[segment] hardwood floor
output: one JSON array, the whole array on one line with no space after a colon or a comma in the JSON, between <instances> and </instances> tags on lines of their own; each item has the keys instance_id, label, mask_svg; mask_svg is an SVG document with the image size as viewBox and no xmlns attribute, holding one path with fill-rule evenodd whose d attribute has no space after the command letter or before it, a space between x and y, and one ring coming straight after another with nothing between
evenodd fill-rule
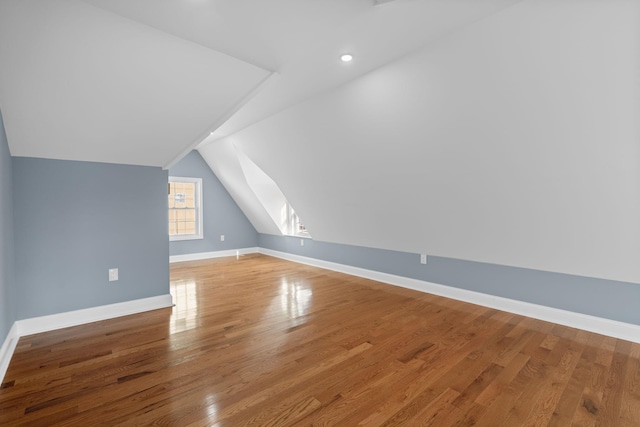
<instances>
[{"instance_id":1,"label":"hardwood floor","mask_svg":"<svg viewBox=\"0 0 640 427\"><path fill-rule=\"evenodd\" d=\"M176 307L21 338L0 391L0 426L76 425L275 426L427 426L479 425L489 426L551 425L602 426L640 426L640 345L545 322L256 254L248 256L174 264L171 268L171 285Z\"/></svg>"}]
</instances>

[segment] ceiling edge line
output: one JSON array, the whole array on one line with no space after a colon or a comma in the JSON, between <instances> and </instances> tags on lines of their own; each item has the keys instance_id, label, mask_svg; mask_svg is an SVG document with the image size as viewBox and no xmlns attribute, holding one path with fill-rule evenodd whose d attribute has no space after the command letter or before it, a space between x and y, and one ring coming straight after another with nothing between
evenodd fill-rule
<instances>
[{"instance_id":1,"label":"ceiling edge line","mask_svg":"<svg viewBox=\"0 0 640 427\"><path fill-rule=\"evenodd\" d=\"M276 71L272 71L235 104L228 110L205 131L203 132L177 156L167 163L162 167L164 170L168 170L176 164L189 153L193 150L209 144L204 141L211 135L212 131L213 132L221 126L243 107L261 91L263 87L267 85L274 77L279 75Z\"/></svg>"},{"instance_id":2,"label":"ceiling edge line","mask_svg":"<svg viewBox=\"0 0 640 427\"><path fill-rule=\"evenodd\" d=\"M91 8L105 15L109 15L116 18L123 20L140 28L145 28L163 36L167 37L167 36L212 52L222 55L266 71L272 71L271 68L264 65L251 60L239 57L232 53L208 46L192 39L179 35L178 35L154 25L140 21L139 20L109 9L106 9L93 3L80 0L76 2L81 4L85 7Z\"/></svg>"},{"instance_id":3,"label":"ceiling edge line","mask_svg":"<svg viewBox=\"0 0 640 427\"><path fill-rule=\"evenodd\" d=\"M201 146L205 146L227 138L240 133L283 112L305 104L320 96L335 92L357 80L372 74L381 69L420 53L421 51L430 49L437 44L453 36L457 33L475 25L484 20L530 0L514 0L514 2L507 5L498 7L493 11L487 15L475 18L467 23L459 25L445 32L436 38L413 49L399 56L391 58L387 61L362 74L347 80L331 88L309 95L309 96L275 111L260 119L247 124L237 129L228 135L218 137L210 141L205 142L203 141Z\"/></svg>"}]
</instances>

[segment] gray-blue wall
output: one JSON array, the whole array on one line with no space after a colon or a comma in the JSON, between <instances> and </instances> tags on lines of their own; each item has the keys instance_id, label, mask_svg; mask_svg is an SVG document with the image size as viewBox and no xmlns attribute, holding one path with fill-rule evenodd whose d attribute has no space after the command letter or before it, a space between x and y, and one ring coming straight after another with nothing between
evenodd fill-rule
<instances>
[{"instance_id":1,"label":"gray-blue wall","mask_svg":"<svg viewBox=\"0 0 640 427\"><path fill-rule=\"evenodd\" d=\"M640 325L640 284L613 281L490 264L433 256L429 256L427 265L420 264L418 254L323 242L305 239L304 246L300 246L300 238L259 234L259 246L265 248L318 259L416 279L488 294L634 324Z\"/></svg>"},{"instance_id":2,"label":"gray-blue wall","mask_svg":"<svg viewBox=\"0 0 640 427\"><path fill-rule=\"evenodd\" d=\"M258 245L258 235L255 229L198 152L194 150L169 170L169 175L183 177L203 178L203 217L204 239L179 241L170 242L170 255L179 255L254 247ZM220 235L225 235L225 242L220 241Z\"/></svg>"},{"instance_id":3,"label":"gray-blue wall","mask_svg":"<svg viewBox=\"0 0 640 427\"><path fill-rule=\"evenodd\" d=\"M169 244L167 234L167 172L159 168L43 159L13 157L13 172L15 224L15 266L17 318L22 319L160 295L169 293ZM119 268L119 281L108 282L108 268Z\"/></svg>"},{"instance_id":4,"label":"gray-blue wall","mask_svg":"<svg viewBox=\"0 0 640 427\"><path fill-rule=\"evenodd\" d=\"M0 113L0 346L3 343L15 319L14 268L13 206L12 167L12 159L9 150L1 112Z\"/></svg>"}]
</instances>

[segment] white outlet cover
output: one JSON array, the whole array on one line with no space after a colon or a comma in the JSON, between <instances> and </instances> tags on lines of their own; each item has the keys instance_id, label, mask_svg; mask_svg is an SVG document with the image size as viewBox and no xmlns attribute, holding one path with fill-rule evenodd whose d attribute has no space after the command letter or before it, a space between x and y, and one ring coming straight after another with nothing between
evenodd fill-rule
<instances>
[{"instance_id":1,"label":"white outlet cover","mask_svg":"<svg viewBox=\"0 0 640 427\"><path fill-rule=\"evenodd\" d=\"M118 279L118 268L112 268L114 269L109 269L109 281L117 281Z\"/></svg>"},{"instance_id":2,"label":"white outlet cover","mask_svg":"<svg viewBox=\"0 0 640 427\"><path fill-rule=\"evenodd\" d=\"M220 235L220 241L224 241L225 240L225 236L224 235Z\"/></svg>"},{"instance_id":3,"label":"white outlet cover","mask_svg":"<svg viewBox=\"0 0 640 427\"><path fill-rule=\"evenodd\" d=\"M300 239L300 246L304 246L304 239Z\"/></svg>"},{"instance_id":4,"label":"white outlet cover","mask_svg":"<svg viewBox=\"0 0 640 427\"><path fill-rule=\"evenodd\" d=\"M420 254L420 263L423 264L427 264L427 255L425 254Z\"/></svg>"}]
</instances>

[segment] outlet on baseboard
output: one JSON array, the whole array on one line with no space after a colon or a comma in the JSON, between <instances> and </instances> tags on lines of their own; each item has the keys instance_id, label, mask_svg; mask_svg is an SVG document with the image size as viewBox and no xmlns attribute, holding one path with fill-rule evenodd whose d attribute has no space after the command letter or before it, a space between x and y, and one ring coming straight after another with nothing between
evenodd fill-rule
<instances>
[{"instance_id":1,"label":"outlet on baseboard","mask_svg":"<svg viewBox=\"0 0 640 427\"><path fill-rule=\"evenodd\" d=\"M108 270L109 276L109 281L118 281L119 273L118 268L113 268Z\"/></svg>"}]
</instances>

